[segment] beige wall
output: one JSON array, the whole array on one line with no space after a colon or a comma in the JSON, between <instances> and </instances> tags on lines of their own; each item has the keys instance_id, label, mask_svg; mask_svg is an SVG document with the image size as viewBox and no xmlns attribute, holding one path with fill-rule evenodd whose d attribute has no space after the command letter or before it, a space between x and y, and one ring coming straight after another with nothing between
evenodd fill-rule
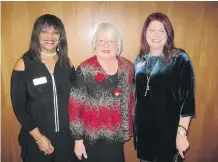
<instances>
[{"instance_id":1,"label":"beige wall","mask_svg":"<svg viewBox=\"0 0 218 162\"><path fill-rule=\"evenodd\" d=\"M218 57L217 49L218 19L218 2L2 2L2 61L2 83L1 81L2 103L2 162L19 162L19 156L20 152L17 140L17 137L20 127L13 113L10 98L10 76L15 62L28 48L33 24L36 18L41 15L47 13L55 14L63 20L67 34L69 49L69 56L75 66L88 57L92 56L91 47L92 32L98 23L105 21L113 23L120 31L123 36L124 45L123 56L133 61L139 50L141 30L146 17L151 13L156 11L163 12L168 15L171 20L175 30L175 38L176 46L184 49L189 53L194 65L196 76L196 100L197 118L192 122L189 134L189 138L191 147L186 155L186 162L218 162L218 111L217 107L218 93L218 65L217 61ZM125 147L126 158L126 162L138 162L133 147L131 140Z\"/></svg>"}]
</instances>

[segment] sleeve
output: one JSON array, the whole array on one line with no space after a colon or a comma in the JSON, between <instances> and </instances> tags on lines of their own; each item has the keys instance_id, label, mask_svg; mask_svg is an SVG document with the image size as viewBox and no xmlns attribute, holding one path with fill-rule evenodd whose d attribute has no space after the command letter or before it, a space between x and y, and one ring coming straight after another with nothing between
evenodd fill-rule
<instances>
[{"instance_id":1,"label":"sleeve","mask_svg":"<svg viewBox=\"0 0 218 162\"><path fill-rule=\"evenodd\" d=\"M144 73L145 69L144 68L145 62L145 58L143 57L137 56L134 61L134 72L135 70L134 80L136 78L137 74L142 73Z\"/></svg>"},{"instance_id":2,"label":"sleeve","mask_svg":"<svg viewBox=\"0 0 218 162\"><path fill-rule=\"evenodd\" d=\"M141 62L140 58L141 57L137 56L134 61L134 68L136 68L136 65L140 62Z\"/></svg>"},{"instance_id":3,"label":"sleeve","mask_svg":"<svg viewBox=\"0 0 218 162\"><path fill-rule=\"evenodd\" d=\"M177 93L178 97L178 104L180 108L180 118L189 116L194 117L195 117L195 82L194 71L193 66L191 61L186 54L182 54L181 59L179 62L179 69L178 73L179 75L178 80L178 84L176 88L175 89L175 93Z\"/></svg>"},{"instance_id":4,"label":"sleeve","mask_svg":"<svg viewBox=\"0 0 218 162\"><path fill-rule=\"evenodd\" d=\"M11 78L11 100L14 112L18 120L22 126L23 127L29 132L32 130L37 127L33 120L26 110L26 92L25 79L24 81L25 75L25 71L19 71L13 70Z\"/></svg>"},{"instance_id":5,"label":"sleeve","mask_svg":"<svg viewBox=\"0 0 218 162\"><path fill-rule=\"evenodd\" d=\"M132 113L133 125L133 143L135 151L136 149L136 135L137 137L136 131L135 122L134 124L135 116L135 106L136 102L135 99L136 101L136 96L135 92L136 86L135 88L136 84L136 66L139 61L139 59L137 56L134 62L134 75L132 81L134 83L132 83L134 87L134 109Z\"/></svg>"},{"instance_id":6,"label":"sleeve","mask_svg":"<svg viewBox=\"0 0 218 162\"><path fill-rule=\"evenodd\" d=\"M75 79L75 70L74 66L72 66L70 75L69 79L72 85L74 83Z\"/></svg>"},{"instance_id":7,"label":"sleeve","mask_svg":"<svg viewBox=\"0 0 218 162\"><path fill-rule=\"evenodd\" d=\"M130 117L129 119L130 131L131 129L130 133L130 136L133 136L134 129L133 126L133 116L135 105L135 81L134 76L135 78L134 73L134 67L132 64L131 71L131 75L130 77L131 83L130 87L131 86L130 100L129 109L129 113Z\"/></svg>"},{"instance_id":8,"label":"sleeve","mask_svg":"<svg viewBox=\"0 0 218 162\"><path fill-rule=\"evenodd\" d=\"M140 56L137 56L134 61L133 73L132 84L132 88L133 96L132 100L134 101L134 106L132 114L133 118L134 121L135 115L135 110L136 96L136 75L137 71L136 67L139 62L141 62L140 58L138 57Z\"/></svg>"},{"instance_id":9,"label":"sleeve","mask_svg":"<svg viewBox=\"0 0 218 162\"><path fill-rule=\"evenodd\" d=\"M81 68L79 67L78 67L75 73L75 78L74 83L71 90L69 98L68 106L69 112L69 118L70 128L71 134L74 140L78 140L83 139L84 130L84 126L83 113L86 101L88 96L86 83L85 82L85 77Z\"/></svg>"}]
</instances>

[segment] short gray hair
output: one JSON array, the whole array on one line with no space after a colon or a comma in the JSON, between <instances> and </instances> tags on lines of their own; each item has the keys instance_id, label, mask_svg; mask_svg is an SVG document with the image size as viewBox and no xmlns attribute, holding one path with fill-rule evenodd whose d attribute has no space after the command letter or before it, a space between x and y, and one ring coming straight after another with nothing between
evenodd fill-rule
<instances>
[{"instance_id":1,"label":"short gray hair","mask_svg":"<svg viewBox=\"0 0 218 162\"><path fill-rule=\"evenodd\" d=\"M102 31L103 31L110 34L111 35L113 34L115 37L116 42L117 40L118 46L118 50L117 55L120 55L122 51L122 38L119 32L112 24L108 23L100 23L97 27L94 33L92 41L92 49L94 52L96 45L96 41L98 34Z\"/></svg>"}]
</instances>

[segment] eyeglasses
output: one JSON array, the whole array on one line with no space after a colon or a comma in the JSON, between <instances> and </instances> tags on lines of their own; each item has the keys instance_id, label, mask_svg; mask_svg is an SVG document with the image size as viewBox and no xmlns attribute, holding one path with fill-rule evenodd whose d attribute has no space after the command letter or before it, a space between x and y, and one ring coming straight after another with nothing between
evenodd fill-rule
<instances>
[{"instance_id":1,"label":"eyeglasses","mask_svg":"<svg viewBox=\"0 0 218 162\"><path fill-rule=\"evenodd\" d=\"M117 42L118 41L105 40L96 40L97 44L102 46L106 44L106 43L111 46L111 45L115 45Z\"/></svg>"}]
</instances>

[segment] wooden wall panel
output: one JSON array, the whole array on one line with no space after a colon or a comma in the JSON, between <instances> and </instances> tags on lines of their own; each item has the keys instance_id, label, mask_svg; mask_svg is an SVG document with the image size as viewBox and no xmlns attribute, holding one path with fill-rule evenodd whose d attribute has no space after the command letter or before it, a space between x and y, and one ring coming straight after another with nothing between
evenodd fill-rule
<instances>
[{"instance_id":1,"label":"wooden wall panel","mask_svg":"<svg viewBox=\"0 0 218 162\"><path fill-rule=\"evenodd\" d=\"M176 46L185 49L189 54L193 62L196 76L196 100L197 118L193 120L190 127L189 138L191 146L186 156L186 162L218 162L218 144L217 140L218 134L218 111L217 107L218 91L218 65L217 61L218 57L217 51L218 7L218 2L2 2L1 6L2 24L2 51L2 61L1 65L2 69L1 91L2 107L1 115L2 123L2 148L1 150L2 154L1 158L3 162L20 162L20 149L17 141L17 137L20 127L13 113L10 100L10 78L14 63L28 48L29 44L30 36L35 19L41 15L47 13L54 14L61 18L65 26L67 34L69 50L69 56L76 67L81 61L93 55L91 49L91 41L94 30L99 23L104 22L110 22L116 26L123 36L123 56L133 61L139 51L141 30L146 17L151 13L156 11L163 12L168 15L172 22L175 32L175 38ZM126 162L138 162L131 140L125 146Z\"/></svg>"},{"instance_id":2,"label":"wooden wall panel","mask_svg":"<svg viewBox=\"0 0 218 162\"><path fill-rule=\"evenodd\" d=\"M2 92L2 85L1 87L2 82L0 79L0 89ZM0 119L0 131L1 129L2 122ZM1 16L1 2L0 4L0 18ZM0 106L0 117L1 115L1 105ZM1 146L0 148L0 158L1 156ZM1 30L1 21L0 23L0 32ZM0 135L0 144L1 142L1 133ZM0 67L1 65L1 57L0 59ZM2 76L1 70L0 68L1 78ZM0 101L0 105L2 102L1 99ZM1 36L0 38L0 43L1 41ZM1 98L1 92L0 94L0 98ZM1 46L0 44L0 48L1 50Z\"/></svg>"}]
</instances>

